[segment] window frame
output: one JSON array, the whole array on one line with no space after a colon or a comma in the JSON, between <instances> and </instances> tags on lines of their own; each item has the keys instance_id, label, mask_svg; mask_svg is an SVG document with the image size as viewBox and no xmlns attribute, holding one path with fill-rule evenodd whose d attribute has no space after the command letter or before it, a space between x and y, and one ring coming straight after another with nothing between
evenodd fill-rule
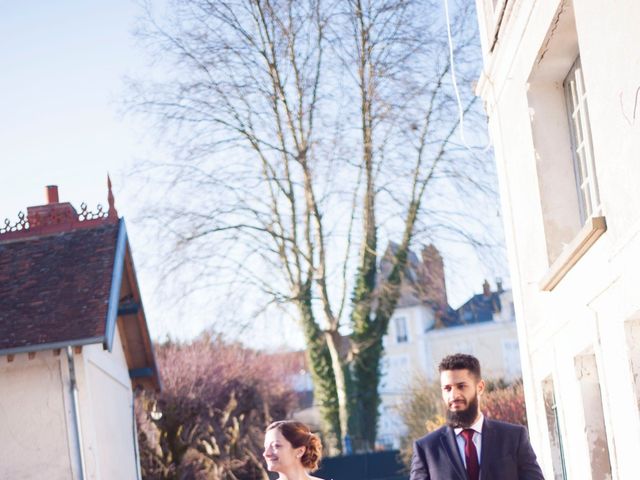
<instances>
[{"instance_id":1,"label":"window frame","mask_svg":"<svg viewBox=\"0 0 640 480\"><path fill-rule=\"evenodd\" d=\"M568 0L559 6L549 25L546 37L542 43L528 78L527 94L537 177L537 182L547 254L548 269L539 282L539 288L543 291L552 291L575 266L607 230L604 206L599 188L595 162L596 158L592 134L597 135L589 123L588 96L583 70L585 58L581 58L572 0Z\"/></svg>"},{"instance_id":2,"label":"window frame","mask_svg":"<svg viewBox=\"0 0 640 480\"><path fill-rule=\"evenodd\" d=\"M407 318L404 316L398 316L394 318L395 335L396 339L396 343L400 344L401 343L408 343L409 336L408 333L408 329Z\"/></svg>"},{"instance_id":3,"label":"window frame","mask_svg":"<svg viewBox=\"0 0 640 480\"><path fill-rule=\"evenodd\" d=\"M579 208L580 222L583 226L590 217L598 216L601 212L601 204L595 165L587 96L584 80L581 58L579 54L572 65L563 82L563 87L567 110L567 116L569 124L571 147L577 192L579 200Z\"/></svg>"},{"instance_id":4,"label":"window frame","mask_svg":"<svg viewBox=\"0 0 640 480\"><path fill-rule=\"evenodd\" d=\"M567 479L567 473L564 442L560 419L560 414L558 404L555 393L555 387L553 377L550 375L542 381L542 393L543 407L545 411L548 439L548 445L550 450L552 463L552 468L555 480L563 480Z\"/></svg>"},{"instance_id":5,"label":"window frame","mask_svg":"<svg viewBox=\"0 0 640 480\"><path fill-rule=\"evenodd\" d=\"M506 6L509 0L483 0L482 7L484 13L488 52L493 52L495 46L503 23L506 10Z\"/></svg>"}]
</instances>

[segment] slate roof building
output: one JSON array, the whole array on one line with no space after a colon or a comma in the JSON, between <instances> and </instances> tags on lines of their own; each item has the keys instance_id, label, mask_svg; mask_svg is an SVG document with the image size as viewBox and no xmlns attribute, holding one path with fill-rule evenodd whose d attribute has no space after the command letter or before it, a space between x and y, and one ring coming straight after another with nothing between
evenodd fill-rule
<instances>
[{"instance_id":1,"label":"slate roof building","mask_svg":"<svg viewBox=\"0 0 640 480\"><path fill-rule=\"evenodd\" d=\"M388 331L383 340L385 352L382 363L382 375L380 387L381 402L377 444L384 448L398 448L406 429L398 412L398 406L406 401L406 388L414 375L422 375L430 381L438 381L437 365L444 356L459 352L472 354L480 358L485 378L513 380L521 376L518 340L511 291L503 289L501 282L497 281L496 290L492 291L488 282L484 281L482 292L473 296L455 310L448 305L446 291L443 260L438 251L432 244L422 250L420 259L412 252L408 258L408 265L401 288L402 295L391 319ZM383 274L386 268L383 261L380 268Z\"/></svg>"},{"instance_id":2,"label":"slate roof building","mask_svg":"<svg viewBox=\"0 0 640 480\"><path fill-rule=\"evenodd\" d=\"M500 280L497 284L497 291L492 292L489 282L485 280L482 293L474 295L457 310L457 315L451 317L460 325L466 325L476 323L492 321L495 314L500 313L502 308L500 295L504 292Z\"/></svg>"},{"instance_id":3,"label":"slate roof building","mask_svg":"<svg viewBox=\"0 0 640 480\"><path fill-rule=\"evenodd\" d=\"M133 402L136 388L157 389L161 387L123 218L118 218L109 181L108 211L89 212L83 203L80 213L69 203L59 202L57 186L47 186L47 204L28 208L27 215L20 214L18 223L12 224L7 219L0 229L0 478L97 479L140 479Z\"/></svg>"}]
</instances>

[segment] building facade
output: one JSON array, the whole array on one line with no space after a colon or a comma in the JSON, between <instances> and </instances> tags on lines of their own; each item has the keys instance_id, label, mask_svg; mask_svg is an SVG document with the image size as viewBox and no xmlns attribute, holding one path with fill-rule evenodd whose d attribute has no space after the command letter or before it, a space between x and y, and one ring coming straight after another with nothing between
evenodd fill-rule
<instances>
[{"instance_id":1,"label":"building facade","mask_svg":"<svg viewBox=\"0 0 640 480\"><path fill-rule=\"evenodd\" d=\"M423 249L421 261L411 253L409 257L409 271L405 272L402 287L402 295L391 319L388 331L383 340L384 352L380 390L381 401L377 444L383 448L400 448L402 439L408 432L399 412L399 407L406 402L410 383L418 376L435 383L439 378L437 367L442 358L453 353L471 353L480 359L485 377L491 379L515 380L521 377L519 348L511 292L503 290L499 282L496 291L491 291L489 284L485 282L482 293L475 295L456 310L451 309L446 302L446 295L443 262L434 246ZM380 268L384 273L384 262Z\"/></svg>"},{"instance_id":2,"label":"building facade","mask_svg":"<svg viewBox=\"0 0 640 480\"><path fill-rule=\"evenodd\" d=\"M477 86L487 111L498 170L517 321L530 435L547 479L638 479L640 440L640 298L637 292L640 282L640 160L640 55L636 54L640 38L640 2L629 0L606 2L598 0L476 0L485 67Z\"/></svg>"},{"instance_id":3,"label":"building facade","mask_svg":"<svg viewBox=\"0 0 640 480\"><path fill-rule=\"evenodd\" d=\"M109 185L109 212L88 212L85 207L78 213L70 203L59 202L57 187L48 187L48 204L28 208L28 214L13 225L8 222L0 230L0 478L5 479L97 480L141 478L137 444L134 399L136 389L160 390L160 380L145 318L123 218L118 219Z\"/></svg>"}]
</instances>

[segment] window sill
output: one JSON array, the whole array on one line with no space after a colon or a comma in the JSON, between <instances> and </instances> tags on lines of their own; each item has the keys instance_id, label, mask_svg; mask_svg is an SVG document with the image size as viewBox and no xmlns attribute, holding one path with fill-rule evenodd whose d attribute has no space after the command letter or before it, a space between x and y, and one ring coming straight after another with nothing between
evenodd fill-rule
<instances>
[{"instance_id":1,"label":"window sill","mask_svg":"<svg viewBox=\"0 0 640 480\"><path fill-rule=\"evenodd\" d=\"M589 218L578 234L551 265L548 271L539 283L540 289L544 291L552 291L555 287L578 261L607 229L605 216Z\"/></svg>"}]
</instances>

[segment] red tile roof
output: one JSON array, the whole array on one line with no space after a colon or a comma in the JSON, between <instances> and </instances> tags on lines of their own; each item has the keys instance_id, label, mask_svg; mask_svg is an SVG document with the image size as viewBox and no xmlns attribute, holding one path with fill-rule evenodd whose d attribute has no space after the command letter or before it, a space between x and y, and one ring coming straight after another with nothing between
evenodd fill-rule
<instances>
[{"instance_id":1,"label":"red tile roof","mask_svg":"<svg viewBox=\"0 0 640 480\"><path fill-rule=\"evenodd\" d=\"M90 228L4 241L0 235L0 351L30 346L61 343L69 344L105 336L105 330L109 295L111 288L119 223L103 223Z\"/></svg>"},{"instance_id":2,"label":"red tile roof","mask_svg":"<svg viewBox=\"0 0 640 480\"><path fill-rule=\"evenodd\" d=\"M71 346L102 344L110 352L118 329L131 378L135 385L157 389L161 386L127 237L124 220L118 218L108 179L108 211L103 211L99 205L96 212L88 211L84 203L79 214L71 204L59 202L57 186L47 186L47 204L28 208L26 216L20 213L18 222L13 224L7 219L0 228L0 355L55 349Z\"/></svg>"}]
</instances>

